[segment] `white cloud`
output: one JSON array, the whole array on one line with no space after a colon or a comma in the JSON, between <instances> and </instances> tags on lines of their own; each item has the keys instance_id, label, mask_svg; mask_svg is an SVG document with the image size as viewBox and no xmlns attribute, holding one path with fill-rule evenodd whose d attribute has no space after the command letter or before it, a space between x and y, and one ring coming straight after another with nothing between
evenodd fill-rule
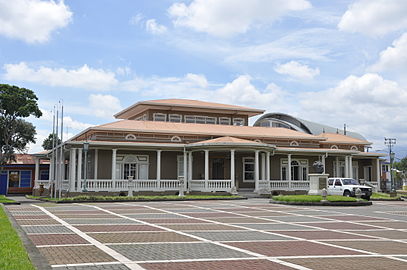
<instances>
[{"instance_id":1,"label":"white cloud","mask_svg":"<svg viewBox=\"0 0 407 270\"><path fill-rule=\"evenodd\" d=\"M157 23L155 19L150 19L146 21L146 28L147 32L151 33L152 34L157 35L165 33L167 30L167 28L165 26L158 23Z\"/></svg>"},{"instance_id":2,"label":"white cloud","mask_svg":"<svg viewBox=\"0 0 407 270\"><path fill-rule=\"evenodd\" d=\"M313 69L307 65L294 61L291 61L284 64L281 64L275 67L275 71L280 74L284 74L297 79L303 79L307 80L312 79L316 76L320 74L320 72L318 68Z\"/></svg>"},{"instance_id":3,"label":"white cloud","mask_svg":"<svg viewBox=\"0 0 407 270\"><path fill-rule=\"evenodd\" d=\"M384 50L380 54L379 60L373 65L368 70L375 71L385 71L402 72L404 75L407 70L407 33L404 33L399 39L393 41L392 45Z\"/></svg>"},{"instance_id":4,"label":"white cloud","mask_svg":"<svg viewBox=\"0 0 407 270\"><path fill-rule=\"evenodd\" d=\"M338 25L340 30L355 33L357 32L372 36L381 36L390 32L407 28L407 1L403 0L360 0L350 5L348 9L343 15Z\"/></svg>"},{"instance_id":5,"label":"white cloud","mask_svg":"<svg viewBox=\"0 0 407 270\"><path fill-rule=\"evenodd\" d=\"M382 142L384 136L389 136L396 137L400 141L407 140L407 128L405 124L405 119L407 119L407 112L404 105L407 104L407 90L393 81L385 79L379 75L374 73L368 73L361 76L350 76L341 81L336 87L323 91L300 94L301 104L302 118L313 120L338 127L342 127L345 122L351 130L359 132L374 142Z\"/></svg>"},{"instance_id":6,"label":"white cloud","mask_svg":"<svg viewBox=\"0 0 407 270\"><path fill-rule=\"evenodd\" d=\"M306 9L312 6L307 0L253 0L249 1L245 0L194 0L188 5L178 2L173 4L168 11L173 20L175 26L182 26L187 27L199 32L204 32L215 36L224 37L228 37L233 35L247 32L254 24L263 23L270 23L287 13L291 11L297 11Z\"/></svg>"},{"instance_id":7,"label":"white cloud","mask_svg":"<svg viewBox=\"0 0 407 270\"><path fill-rule=\"evenodd\" d=\"M89 96L89 103L91 112L97 117L112 118L113 115L118 112L121 111L122 107L118 98L111 95L110 95L93 94Z\"/></svg>"},{"instance_id":8,"label":"white cloud","mask_svg":"<svg viewBox=\"0 0 407 270\"><path fill-rule=\"evenodd\" d=\"M17 64L6 64L3 66L6 72L3 76L5 80L32 82L50 86L69 87L98 90L106 90L110 89L118 83L113 72L106 71L101 69L95 69L85 65L76 69L52 68L41 66L37 69L30 67L24 62L21 62Z\"/></svg>"},{"instance_id":9,"label":"white cloud","mask_svg":"<svg viewBox=\"0 0 407 270\"><path fill-rule=\"evenodd\" d=\"M137 25L144 19L144 15L140 13L139 13L134 16L130 18L129 23L133 25Z\"/></svg>"},{"instance_id":10,"label":"white cloud","mask_svg":"<svg viewBox=\"0 0 407 270\"><path fill-rule=\"evenodd\" d=\"M72 13L67 5L66 6L62 0L57 2L53 1L27 0L0 0L0 34L7 36L7 37L19 39L29 43L42 43L48 41L52 32L64 27L71 21Z\"/></svg>"}]
</instances>

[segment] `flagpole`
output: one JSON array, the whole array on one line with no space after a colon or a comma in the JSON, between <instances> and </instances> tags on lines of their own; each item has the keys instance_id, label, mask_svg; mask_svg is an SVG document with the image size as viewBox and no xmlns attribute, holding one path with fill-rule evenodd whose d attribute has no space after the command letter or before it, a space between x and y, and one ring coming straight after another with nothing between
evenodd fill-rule
<instances>
[{"instance_id":1,"label":"flagpole","mask_svg":"<svg viewBox=\"0 0 407 270\"><path fill-rule=\"evenodd\" d=\"M55 131L56 137L56 167L54 185L54 191L53 189L54 197L55 199L56 197L57 179L59 178L58 161L58 149L57 151L58 143L58 133L59 113L59 107L57 104L56 122L56 133Z\"/></svg>"},{"instance_id":2,"label":"flagpole","mask_svg":"<svg viewBox=\"0 0 407 270\"><path fill-rule=\"evenodd\" d=\"M65 163L63 147L63 115L64 113L63 102L62 100L61 113L61 150L60 148L61 169L59 189L59 198L61 198L62 189L64 177L64 169Z\"/></svg>"},{"instance_id":3,"label":"flagpole","mask_svg":"<svg viewBox=\"0 0 407 270\"><path fill-rule=\"evenodd\" d=\"M53 183L55 179L55 148L54 150L55 146L55 106L54 104L53 116L53 120L52 137L52 153L50 171L51 169L50 176L51 174L50 180L51 180L49 184L50 197L53 197L53 189L51 189Z\"/></svg>"}]
</instances>

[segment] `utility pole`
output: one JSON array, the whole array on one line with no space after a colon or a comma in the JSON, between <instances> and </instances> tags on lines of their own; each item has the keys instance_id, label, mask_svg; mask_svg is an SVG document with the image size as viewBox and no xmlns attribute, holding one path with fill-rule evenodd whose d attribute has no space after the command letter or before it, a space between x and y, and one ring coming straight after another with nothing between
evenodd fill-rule
<instances>
[{"instance_id":1,"label":"utility pole","mask_svg":"<svg viewBox=\"0 0 407 270\"><path fill-rule=\"evenodd\" d=\"M389 149L390 167L390 174L391 188L391 192L395 192L394 180L393 173L393 166L394 156L395 156L393 151L392 153L392 149L393 147L396 143L396 139L394 138L385 138L385 145L387 145Z\"/></svg>"}]
</instances>

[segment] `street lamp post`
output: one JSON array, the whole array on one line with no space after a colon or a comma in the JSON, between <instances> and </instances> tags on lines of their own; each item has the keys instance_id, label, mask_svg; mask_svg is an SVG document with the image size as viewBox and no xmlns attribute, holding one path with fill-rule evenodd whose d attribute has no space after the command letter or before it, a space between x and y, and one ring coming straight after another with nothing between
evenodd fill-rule
<instances>
[{"instance_id":1,"label":"street lamp post","mask_svg":"<svg viewBox=\"0 0 407 270\"><path fill-rule=\"evenodd\" d=\"M385 145L388 145L389 149L390 165L390 172L391 190L391 194L393 194L395 193L395 189L393 173L393 165L395 154L392 150L393 145L397 144L396 143L396 139L394 138L385 138Z\"/></svg>"},{"instance_id":2,"label":"street lamp post","mask_svg":"<svg viewBox=\"0 0 407 270\"><path fill-rule=\"evenodd\" d=\"M87 192L87 164L87 155L89 148L89 142L84 142L83 146L84 156L84 179L82 192Z\"/></svg>"}]
</instances>

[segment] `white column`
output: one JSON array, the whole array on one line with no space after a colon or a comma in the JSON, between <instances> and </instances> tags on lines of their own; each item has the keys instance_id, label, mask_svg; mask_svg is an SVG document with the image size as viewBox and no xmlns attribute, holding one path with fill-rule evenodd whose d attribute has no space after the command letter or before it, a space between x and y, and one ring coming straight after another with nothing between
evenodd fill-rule
<instances>
[{"instance_id":1,"label":"white column","mask_svg":"<svg viewBox=\"0 0 407 270\"><path fill-rule=\"evenodd\" d=\"M322 159L323 169L323 174L325 174L326 170L325 166L326 168L326 155L324 154L321 159Z\"/></svg>"},{"instance_id":2,"label":"white column","mask_svg":"<svg viewBox=\"0 0 407 270\"><path fill-rule=\"evenodd\" d=\"M205 154L205 170L204 175L205 173L205 191L206 191L208 187L209 173L209 150L204 150Z\"/></svg>"},{"instance_id":3,"label":"white column","mask_svg":"<svg viewBox=\"0 0 407 270\"><path fill-rule=\"evenodd\" d=\"M112 180L115 180L116 178L116 159L117 149L112 149L112 167L111 165L112 169Z\"/></svg>"},{"instance_id":4,"label":"white column","mask_svg":"<svg viewBox=\"0 0 407 270\"><path fill-rule=\"evenodd\" d=\"M98 179L98 149L95 149L94 152L94 179Z\"/></svg>"},{"instance_id":5,"label":"white column","mask_svg":"<svg viewBox=\"0 0 407 270\"><path fill-rule=\"evenodd\" d=\"M255 165L254 163L255 167L255 191L256 193L259 189L259 150L255 150Z\"/></svg>"},{"instance_id":6,"label":"white column","mask_svg":"<svg viewBox=\"0 0 407 270\"><path fill-rule=\"evenodd\" d=\"M189 152L188 159L188 180L192 180L193 166L193 159L192 152Z\"/></svg>"},{"instance_id":7,"label":"white column","mask_svg":"<svg viewBox=\"0 0 407 270\"><path fill-rule=\"evenodd\" d=\"M261 180L265 180L266 178L265 173L266 175L266 164L265 164L266 162L265 153L261 153Z\"/></svg>"},{"instance_id":8,"label":"white column","mask_svg":"<svg viewBox=\"0 0 407 270\"><path fill-rule=\"evenodd\" d=\"M52 158L50 159L49 174L49 184L51 184L52 179L53 181L54 166L54 159Z\"/></svg>"},{"instance_id":9,"label":"white column","mask_svg":"<svg viewBox=\"0 0 407 270\"><path fill-rule=\"evenodd\" d=\"M81 191L82 175L82 148L78 148L78 156L77 173L77 192L79 192Z\"/></svg>"},{"instance_id":10,"label":"white column","mask_svg":"<svg viewBox=\"0 0 407 270\"><path fill-rule=\"evenodd\" d=\"M381 173L380 160L378 157L376 160L376 165L377 169L376 167L377 178L376 176L377 180L377 190L380 191L381 191Z\"/></svg>"},{"instance_id":11,"label":"white column","mask_svg":"<svg viewBox=\"0 0 407 270\"><path fill-rule=\"evenodd\" d=\"M231 183L231 187L234 188L235 186L235 150L234 149L230 150L230 152L231 157L230 160L230 173Z\"/></svg>"},{"instance_id":12,"label":"white column","mask_svg":"<svg viewBox=\"0 0 407 270\"><path fill-rule=\"evenodd\" d=\"M39 179L40 162L40 158L35 158L35 172L34 176L35 174L34 181L34 187L39 187L38 181Z\"/></svg>"},{"instance_id":13,"label":"white column","mask_svg":"<svg viewBox=\"0 0 407 270\"><path fill-rule=\"evenodd\" d=\"M289 188L290 190L291 188L291 182L292 178L291 167L291 154L288 154L288 171L287 175L288 173Z\"/></svg>"},{"instance_id":14,"label":"white column","mask_svg":"<svg viewBox=\"0 0 407 270\"><path fill-rule=\"evenodd\" d=\"M270 154L268 151L266 154L266 180L269 181L270 181Z\"/></svg>"},{"instance_id":15,"label":"white column","mask_svg":"<svg viewBox=\"0 0 407 270\"><path fill-rule=\"evenodd\" d=\"M184 151L184 158L183 162L184 172L184 190L187 185L188 179L188 152Z\"/></svg>"},{"instance_id":16,"label":"white column","mask_svg":"<svg viewBox=\"0 0 407 270\"><path fill-rule=\"evenodd\" d=\"M349 178L353 178L353 167L352 156L349 156Z\"/></svg>"},{"instance_id":17,"label":"white column","mask_svg":"<svg viewBox=\"0 0 407 270\"><path fill-rule=\"evenodd\" d=\"M336 157L336 164L335 165L336 169L336 173L335 177L340 177L339 167L340 169L339 164L339 157Z\"/></svg>"},{"instance_id":18,"label":"white column","mask_svg":"<svg viewBox=\"0 0 407 270\"><path fill-rule=\"evenodd\" d=\"M347 156L345 156L345 177L348 178L349 178L349 157Z\"/></svg>"},{"instance_id":19,"label":"white column","mask_svg":"<svg viewBox=\"0 0 407 270\"><path fill-rule=\"evenodd\" d=\"M162 150L157 150L157 161L156 176L157 181L161 180L161 154Z\"/></svg>"},{"instance_id":20,"label":"white column","mask_svg":"<svg viewBox=\"0 0 407 270\"><path fill-rule=\"evenodd\" d=\"M70 167L70 186L69 191L73 192L75 191L76 173L76 148L71 148L70 151L70 159L69 163Z\"/></svg>"}]
</instances>

